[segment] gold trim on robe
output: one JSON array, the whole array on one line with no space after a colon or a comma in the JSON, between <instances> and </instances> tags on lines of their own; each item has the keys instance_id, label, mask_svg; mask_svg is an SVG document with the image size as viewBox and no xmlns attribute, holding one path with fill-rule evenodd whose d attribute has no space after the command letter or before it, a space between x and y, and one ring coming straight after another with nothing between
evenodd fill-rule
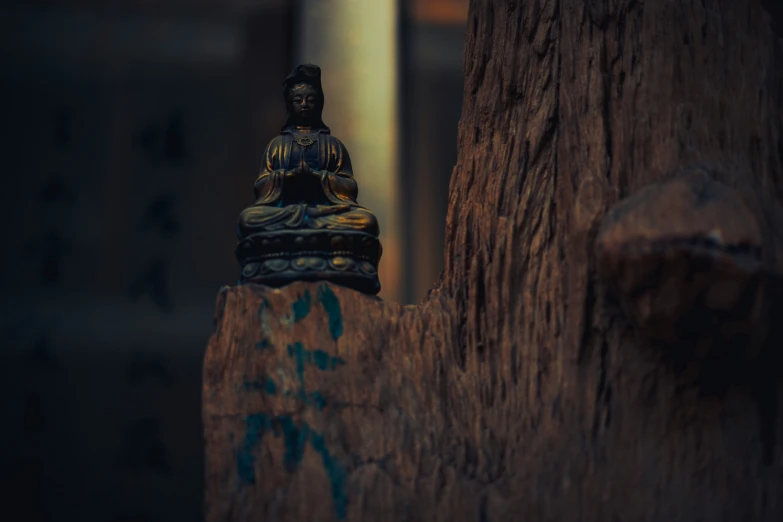
<instances>
[{"instance_id":1,"label":"gold trim on robe","mask_svg":"<svg viewBox=\"0 0 783 522\"><path fill-rule=\"evenodd\" d=\"M287 129L270 141L265 150L262 169L254 185L256 203L244 211L240 217L238 233L240 237L259 232L285 229L308 228L318 228L354 230L365 232L378 236L379 232L377 220L373 214L357 203L358 187L353 175L350 157L344 145L326 130L322 129L318 134L317 142L319 150L319 169L321 173L321 185L324 195L330 204L309 205L302 203L282 206L286 171L291 169L290 160L294 137Z\"/></svg>"}]
</instances>

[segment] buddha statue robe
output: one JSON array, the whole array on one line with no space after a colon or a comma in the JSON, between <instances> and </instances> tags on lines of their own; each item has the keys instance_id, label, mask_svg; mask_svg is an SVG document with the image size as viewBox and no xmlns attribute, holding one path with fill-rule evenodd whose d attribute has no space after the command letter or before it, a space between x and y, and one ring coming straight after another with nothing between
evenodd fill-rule
<instances>
[{"instance_id":1,"label":"buddha statue robe","mask_svg":"<svg viewBox=\"0 0 783 522\"><path fill-rule=\"evenodd\" d=\"M254 186L256 203L241 213L238 223L238 236L242 238L258 233L298 229L322 229L352 231L359 231L378 236L379 228L377 220L372 213L357 203L358 188L353 176L350 158L344 145L325 128L306 134L300 134L295 128L286 128L266 146L263 161L263 166ZM314 172L290 174L304 161Z\"/></svg>"}]
</instances>

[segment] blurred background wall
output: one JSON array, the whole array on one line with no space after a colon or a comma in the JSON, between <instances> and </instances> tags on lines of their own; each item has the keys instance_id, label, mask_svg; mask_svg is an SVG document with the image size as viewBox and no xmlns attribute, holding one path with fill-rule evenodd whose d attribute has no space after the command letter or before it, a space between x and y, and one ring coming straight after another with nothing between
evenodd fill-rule
<instances>
[{"instance_id":1,"label":"blurred background wall","mask_svg":"<svg viewBox=\"0 0 783 522\"><path fill-rule=\"evenodd\" d=\"M281 81L299 60L322 65L327 102L325 121L351 151L360 188L360 201L380 216L385 254L380 266L384 298L410 303L420 300L441 271L448 181L456 158L456 133L462 95L462 43L468 0L266 0L41 0L5 2L0 10L3 169L0 213L4 247L0 262L0 380L4 399L0 437L0 489L7 498L6 513L25 513L24 520L134 521L201 520L203 459L200 411L201 364L219 287L237 280L234 227L237 214L252 201L252 186L265 145L284 121Z\"/></svg>"}]
</instances>

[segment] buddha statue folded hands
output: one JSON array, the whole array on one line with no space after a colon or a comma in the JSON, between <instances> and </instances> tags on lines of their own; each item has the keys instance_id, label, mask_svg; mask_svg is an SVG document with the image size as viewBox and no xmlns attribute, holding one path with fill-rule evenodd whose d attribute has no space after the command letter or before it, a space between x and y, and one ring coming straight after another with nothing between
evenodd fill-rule
<instances>
[{"instance_id":1,"label":"buddha statue folded hands","mask_svg":"<svg viewBox=\"0 0 783 522\"><path fill-rule=\"evenodd\" d=\"M284 92L289 117L280 134L266 146L262 168L254 186L256 201L239 216L237 256L242 266L241 282L249 282L278 286L297 280L327 280L373 294L379 291L377 267L382 251L377 220L371 212L357 203L358 187L353 175L350 158L344 145L332 135L321 119L324 98L320 83L320 69L313 65L300 65L285 79Z\"/></svg>"}]
</instances>

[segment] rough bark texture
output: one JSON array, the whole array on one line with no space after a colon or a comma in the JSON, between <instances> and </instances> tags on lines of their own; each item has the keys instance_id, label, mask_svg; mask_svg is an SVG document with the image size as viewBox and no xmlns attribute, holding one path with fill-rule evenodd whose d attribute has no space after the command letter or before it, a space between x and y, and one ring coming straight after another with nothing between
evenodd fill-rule
<instances>
[{"instance_id":1,"label":"rough bark texture","mask_svg":"<svg viewBox=\"0 0 783 522\"><path fill-rule=\"evenodd\" d=\"M296 284L281 290L247 287L224 289L219 300L217 326L205 360L204 409L207 449L207 521L287 520L530 521L782 520L783 512L783 405L780 382L779 291L783 248L783 50L759 1L556 1L474 0L471 5L465 55L465 96L459 132L459 158L451 181L444 275L420 306L404 307L324 284Z\"/></svg>"}]
</instances>

